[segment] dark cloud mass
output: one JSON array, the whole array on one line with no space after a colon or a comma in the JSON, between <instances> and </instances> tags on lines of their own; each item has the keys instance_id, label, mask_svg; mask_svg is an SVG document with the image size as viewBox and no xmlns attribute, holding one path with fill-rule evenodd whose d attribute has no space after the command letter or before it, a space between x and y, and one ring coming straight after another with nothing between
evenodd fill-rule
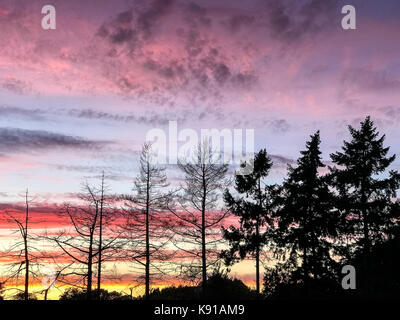
<instances>
[{"instance_id":1,"label":"dark cloud mass","mask_svg":"<svg viewBox=\"0 0 400 320\"><path fill-rule=\"evenodd\" d=\"M270 155L272 161L275 167L285 167L288 165L293 164L296 162L292 159L281 155Z\"/></svg>"},{"instance_id":2,"label":"dark cloud mass","mask_svg":"<svg viewBox=\"0 0 400 320\"><path fill-rule=\"evenodd\" d=\"M28 109L11 106L0 106L0 116L12 119L18 118L41 122L52 121L65 121L66 118L87 120L95 122L99 122L135 124L155 127L168 125L169 121L173 120L177 121L180 125L209 125L209 123L218 123L219 126L226 126L240 128L261 126L270 132L280 134L285 133L291 130L291 125L286 119L278 118L272 118L268 115L260 114L257 119L251 119L251 116L232 111L228 112L221 107L213 106L204 106L200 104L175 111L165 111L161 113L154 110L143 113L127 112L114 113L88 108L71 108L67 109L63 108L52 108L46 109L42 108Z\"/></svg>"},{"instance_id":3,"label":"dark cloud mass","mask_svg":"<svg viewBox=\"0 0 400 320\"><path fill-rule=\"evenodd\" d=\"M286 119L265 119L263 120L263 124L270 132L277 133L284 133L289 131L290 129L290 125Z\"/></svg>"},{"instance_id":4,"label":"dark cloud mass","mask_svg":"<svg viewBox=\"0 0 400 320\"><path fill-rule=\"evenodd\" d=\"M243 28L248 27L254 24L255 20L255 17L242 14L238 14L232 16L228 18L227 25L232 32L236 32L241 30Z\"/></svg>"},{"instance_id":5,"label":"dark cloud mass","mask_svg":"<svg viewBox=\"0 0 400 320\"><path fill-rule=\"evenodd\" d=\"M174 105L179 103L174 98L183 92L187 94L186 100L197 100L206 105L221 103L228 99L231 92L256 90L260 77L260 67L243 61L250 51L267 44L272 37L286 45L290 42L299 42L308 35L314 35L323 30L331 28L338 17L338 4L336 0L280 1L276 0L258 3L254 2L247 8L237 1L206 4L196 1L155 0L150 2L138 1L128 10L124 10L102 23L97 33L110 47L109 64L116 64L115 59L123 59L124 68L108 68L105 72L125 96L147 100L152 103ZM146 81L138 82L137 75L128 70L143 70Z\"/></svg>"},{"instance_id":6,"label":"dark cloud mass","mask_svg":"<svg viewBox=\"0 0 400 320\"><path fill-rule=\"evenodd\" d=\"M157 22L158 22L160 18L167 14L172 7L176 2L173 0L156 0L152 2L150 7L138 16L137 22L138 28L142 31L145 38L150 37L152 34L153 29L157 26Z\"/></svg>"},{"instance_id":7,"label":"dark cloud mass","mask_svg":"<svg viewBox=\"0 0 400 320\"><path fill-rule=\"evenodd\" d=\"M36 130L28 130L16 128L0 128L0 153L17 153L21 152L25 153L34 152L38 152L55 148L65 148L85 150L90 149L96 149L109 143L105 141L97 141L89 140L77 137L44 131Z\"/></svg>"},{"instance_id":8,"label":"dark cloud mass","mask_svg":"<svg viewBox=\"0 0 400 320\"><path fill-rule=\"evenodd\" d=\"M334 26L336 21L339 17L339 6L337 0L331 0L291 1L283 1L276 0L272 1L268 1L269 14L268 19L271 32L273 36L286 40L292 41L301 39L305 35L310 34L312 35L324 29L330 28Z\"/></svg>"},{"instance_id":9,"label":"dark cloud mass","mask_svg":"<svg viewBox=\"0 0 400 320\"><path fill-rule=\"evenodd\" d=\"M22 108L13 106L9 106L5 105L6 106L0 106L0 117L5 118L11 117L9 118L19 117L31 120L39 121L47 119L44 117L45 111L37 108L29 109Z\"/></svg>"},{"instance_id":10,"label":"dark cloud mass","mask_svg":"<svg viewBox=\"0 0 400 320\"><path fill-rule=\"evenodd\" d=\"M121 12L112 20L101 25L100 29L98 31L98 35L108 39L113 44L121 44L129 42L136 42L136 41L149 39L153 34L154 29L159 25L159 20L165 15L167 15L170 10L174 5L175 1L173 0L157 0L150 2L139 1L139 5L131 9Z\"/></svg>"},{"instance_id":11,"label":"dark cloud mass","mask_svg":"<svg viewBox=\"0 0 400 320\"><path fill-rule=\"evenodd\" d=\"M195 2L158 0L150 2L139 1L133 8L121 12L103 23L97 31L97 35L108 43L110 49L107 64L117 64L123 60L124 68L107 68L105 72L123 94L137 98L144 98L153 103L164 104L177 104L175 97L183 92L192 100L196 100L209 105L216 103L231 90L248 90L258 83L258 74L251 64L237 63L245 54L233 38L231 43L232 51L226 44L226 39L224 33L228 32L232 34L255 23L254 17L241 14L239 9L222 11L216 9L212 6L206 8ZM129 70L142 70L146 81L138 82L137 75Z\"/></svg>"}]
</instances>

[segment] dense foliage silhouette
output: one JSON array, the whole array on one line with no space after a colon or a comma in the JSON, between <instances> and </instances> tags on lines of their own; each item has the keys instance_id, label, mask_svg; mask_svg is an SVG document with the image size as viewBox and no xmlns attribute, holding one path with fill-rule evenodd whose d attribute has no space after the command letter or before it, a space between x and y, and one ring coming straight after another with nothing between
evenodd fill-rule
<instances>
[{"instance_id":1,"label":"dense foliage silhouette","mask_svg":"<svg viewBox=\"0 0 400 320\"><path fill-rule=\"evenodd\" d=\"M214 161L209 147L198 148L196 164L179 163L179 167L184 175L183 189L165 194L154 190L155 185L163 187L168 185L164 169L154 168L151 172L149 162L142 157L142 170L136 185L140 192L130 198L130 216L140 217L123 226L107 224L107 211L116 216L122 209L113 207L115 198L104 198L104 173L101 187L93 189L89 184L85 184L85 192L79 195L85 205L64 205L61 213L67 216L76 235L64 231L44 237L56 243L61 250L59 255L71 264L55 270L56 280L72 286L61 295L60 300L131 300L133 296L101 289L101 262L107 259L144 265L131 290L144 278L145 296L134 299L164 299L168 300L219 299L328 299L400 298L400 202L397 197L397 191L400 187L400 174L390 168L396 158L384 144L386 135L380 135L371 118L367 116L358 129L349 125L349 140L344 142L341 150L330 155L331 162L322 160L320 131L311 135L295 164L288 166L287 175L281 185L267 183L273 163L265 148L255 154L253 172L245 176L236 175L234 188L228 189L227 166ZM255 290L250 289L241 281L228 276L229 269L234 263L251 258L255 263ZM184 276L192 281L188 286L153 289L155 269L161 280L163 275ZM20 266L18 271L29 269L25 265L33 260L25 255L10 255L12 248L1 255L7 259L13 256L12 266ZM347 265L354 266L355 288L344 288L342 268ZM30 273L25 271L25 289L11 298L18 300L32 300L37 298L29 289ZM6 283L17 278L18 272L6 276L0 287L2 296L10 286ZM224 258L226 271L209 271L220 262ZM231 213L230 228L224 228L222 223ZM155 224L155 217L161 213L165 215L162 223ZM264 269L264 276L262 297L260 275ZM92 283L97 268L97 287ZM68 282L68 275L73 275L74 284ZM101 223L98 218L103 212L105 220ZM128 200L118 194L116 200ZM201 159L208 159L204 165ZM165 255L164 248L170 253Z\"/></svg>"},{"instance_id":2,"label":"dense foliage silhouette","mask_svg":"<svg viewBox=\"0 0 400 320\"><path fill-rule=\"evenodd\" d=\"M216 300L239 299L250 300L258 297L257 293L246 286L241 280L228 277L227 273L214 272L208 279L206 295L202 293L202 285L191 287L187 286L169 287L162 289L155 289L150 295L150 299L157 300L185 300L208 299Z\"/></svg>"},{"instance_id":3,"label":"dense foliage silhouette","mask_svg":"<svg viewBox=\"0 0 400 320\"><path fill-rule=\"evenodd\" d=\"M91 294L99 300L131 300L131 297L127 295L114 291L108 291L104 289L99 289L101 290L93 290ZM59 300L87 300L87 294L86 290L82 289L73 288L69 288L60 296Z\"/></svg>"},{"instance_id":4,"label":"dense foliage silhouette","mask_svg":"<svg viewBox=\"0 0 400 320\"><path fill-rule=\"evenodd\" d=\"M251 255L255 259L256 269L256 291L260 293L260 261L263 247L270 241L271 234L270 230L273 223L270 213L271 207L271 193L274 187L263 184L266 177L267 177L272 166L272 162L264 149L257 153L254 158L253 169L252 173L245 175L237 175L235 178L235 191L240 194L240 198L235 198L228 189L225 191L224 198L226 204L230 211L239 218L240 227L231 226L227 229L223 228L223 237L229 242L230 250L224 250L221 255L225 260L226 265L230 265ZM243 163L241 167L246 167L247 163Z\"/></svg>"}]
</instances>

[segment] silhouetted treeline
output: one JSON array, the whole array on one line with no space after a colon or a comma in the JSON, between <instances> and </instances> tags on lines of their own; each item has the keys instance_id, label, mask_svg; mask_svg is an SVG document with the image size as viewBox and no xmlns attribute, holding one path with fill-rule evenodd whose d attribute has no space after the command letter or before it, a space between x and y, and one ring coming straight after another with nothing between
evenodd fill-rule
<instances>
[{"instance_id":1,"label":"silhouetted treeline","mask_svg":"<svg viewBox=\"0 0 400 320\"><path fill-rule=\"evenodd\" d=\"M265 293L271 296L278 295L284 297L294 293L294 296L327 297L343 294L350 295L340 287L341 269L344 265L353 265L356 271L361 272L364 276L358 279L358 286L353 295L365 297L376 294L372 285L372 279L384 276L374 273L374 266L379 265L377 252L398 237L399 219L398 202L396 192L399 187L400 176L397 171L386 171L395 159L394 155L388 156L389 148L384 146L385 135L381 136L368 116L358 129L349 126L351 141L344 141L342 150L331 155L332 164L324 175L318 172L327 167L321 161L319 132L312 136L294 167L289 166L288 176L279 188L274 200L276 205L271 215L276 219L277 229L270 231L275 252L282 253L282 262L278 262L274 267L268 268L265 277ZM291 289L282 295L283 288ZM395 259L386 256L385 259Z\"/></svg>"},{"instance_id":2,"label":"silhouetted treeline","mask_svg":"<svg viewBox=\"0 0 400 320\"><path fill-rule=\"evenodd\" d=\"M106 276L103 271L105 261L119 261L129 264L137 277L136 284L144 283L144 299L191 299L228 297L247 299L337 298L394 297L399 296L400 285L398 252L400 248L400 203L396 195L400 185L400 173L389 169L396 157L385 144L385 135L380 135L371 119L367 117L357 129L349 125L350 140L344 141L341 150L330 155L330 161L323 161L320 148L321 140L319 131L311 135L295 164L288 166L287 175L281 184L269 184L269 174L274 165L265 148L256 153L252 163L253 171L247 175L235 175L233 189L227 178L228 166L220 163L207 143L201 143L197 148L194 162L180 161L178 167L184 175L182 186L169 190L164 167L153 164L151 145L145 144L141 153L139 173L131 192L124 195L112 195L106 186L104 173L99 187L93 186L86 182L78 204L65 203L57 213L70 220L70 228L51 234L28 236L29 206L26 198L25 224L8 213L19 228L22 242L18 242L21 252L16 257L11 249L2 255L19 260L12 264L11 273L0 286L7 287L7 281L24 274L25 289L13 298L26 300L35 298L29 290L30 277L42 277L40 264L51 263L56 269L56 279L44 290L45 296L55 282L67 287L60 299L92 299L107 300L132 299L133 283L130 295L105 291L101 286ZM233 264L245 259L253 259L255 264L254 275L257 287L252 291L240 281L218 271L223 261L228 272ZM37 242L45 240L55 244L59 250L58 254L42 253L31 261L27 248L37 248ZM346 265L354 266L356 273L356 288L344 290L342 268ZM179 278L190 286L159 289L153 287L156 281L165 281L168 277ZM236 220L236 224L228 227L224 224L228 215ZM31 262L40 263L36 270L28 269ZM118 274L109 279L118 281ZM241 167L248 167L249 163L243 163ZM264 286L261 291L262 277Z\"/></svg>"}]
</instances>

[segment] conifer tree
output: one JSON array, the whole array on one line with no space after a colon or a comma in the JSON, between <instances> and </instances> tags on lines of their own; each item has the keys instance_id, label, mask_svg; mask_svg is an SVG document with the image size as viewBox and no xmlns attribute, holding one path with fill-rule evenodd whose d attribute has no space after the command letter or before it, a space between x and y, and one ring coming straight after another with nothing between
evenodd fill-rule
<instances>
[{"instance_id":1,"label":"conifer tree","mask_svg":"<svg viewBox=\"0 0 400 320\"><path fill-rule=\"evenodd\" d=\"M336 218L335 213L332 209L332 196L325 177L320 175L318 171L326 166L321 161L320 140L320 135L318 130L306 144L306 150L301 151L301 156L297 161L297 167L289 166L288 176L284 182L276 202L278 207L276 215L279 220L279 224L277 236L277 245L289 253L288 259L280 267L288 274L292 281L301 280L306 287L309 280L330 279L334 263L329 253L333 243L329 240L336 236Z\"/></svg>"},{"instance_id":2,"label":"conifer tree","mask_svg":"<svg viewBox=\"0 0 400 320\"><path fill-rule=\"evenodd\" d=\"M227 189L224 196L225 202L230 211L235 215L239 217L239 227L230 226L229 229L222 228L224 238L229 241L230 249L222 252L226 264L230 265L250 255L255 259L256 269L256 292L260 293L260 263L262 250L269 238L268 236L272 222L270 216L271 200L269 196L272 186L265 186L265 178L267 177L272 166L272 162L264 148L255 155L254 162L253 173L246 175L236 175L235 180L235 189L241 197L235 198ZM246 162L240 166L246 167Z\"/></svg>"},{"instance_id":3,"label":"conifer tree","mask_svg":"<svg viewBox=\"0 0 400 320\"><path fill-rule=\"evenodd\" d=\"M396 196L396 191L400 185L400 174L396 171L385 172L395 159L395 155L388 156L389 147L384 147L385 135L380 135L369 116L361 124L358 130L349 125L349 130L351 137L351 141L345 141L341 151L331 154L331 159L337 166L330 168L331 185L337 190L336 206L341 216L341 232L342 240L346 239L343 252L351 256L356 252L363 253L366 268L368 264L369 256L372 246L388 237L398 221L398 210L395 209L396 205L393 200Z\"/></svg>"}]
</instances>

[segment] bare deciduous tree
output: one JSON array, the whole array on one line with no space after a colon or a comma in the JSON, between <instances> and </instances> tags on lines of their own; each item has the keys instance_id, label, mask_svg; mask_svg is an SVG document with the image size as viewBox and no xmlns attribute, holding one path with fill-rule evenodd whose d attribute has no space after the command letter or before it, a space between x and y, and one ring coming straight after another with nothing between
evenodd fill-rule
<instances>
[{"instance_id":1,"label":"bare deciduous tree","mask_svg":"<svg viewBox=\"0 0 400 320\"><path fill-rule=\"evenodd\" d=\"M189 161L179 161L178 166L185 175L185 182L180 193L174 199L168 203L168 209L178 221L174 228L176 236L173 241L176 247L184 253L182 258L187 259L191 257L191 262L182 267L182 271L194 279L201 274L202 286L203 294L206 290L207 282L207 268L218 261L217 244L221 242L220 224L229 212L219 208L219 200L220 190L226 187L229 182L226 178L226 174L228 169L228 164L220 164L220 158L217 153L213 151L207 141L203 141L195 151L194 158Z\"/></svg>"},{"instance_id":2,"label":"bare deciduous tree","mask_svg":"<svg viewBox=\"0 0 400 320\"><path fill-rule=\"evenodd\" d=\"M32 265L38 258L38 249L32 244L35 240L35 236L30 234L31 217L30 212L30 204L35 200L29 196L28 188L23 196L24 198L24 207L19 209L5 210L6 216L5 220L10 223L15 223L18 229L16 229L13 233L18 235L19 239L12 244L6 251L2 253L3 258L6 258L10 261L7 266L7 276L3 283L5 283L12 279L16 280L18 285L18 280L21 274L23 274L24 280L24 287L23 296L21 292L21 298L28 301L31 296L29 292L29 288L31 276L35 276L36 274Z\"/></svg>"},{"instance_id":3,"label":"bare deciduous tree","mask_svg":"<svg viewBox=\"0 0 400 320\"><path fill-rule=\"evenodd\" d=\"M163 168L153 163L151 144L145 143L143 146L140 158L140 162L139 173L134 183L133 194L121 196L125 203L125 222L122 227L128 240L128 251L132 260L136 262L140 268L144 268L145 292L145 297L148 298L150 292L151 278L157 274L163 273L158 262L166 259L167 255L163 250L170 238L166 226L168 222L165 207L166 200L169 196L168 192L163 192L168 185L164 166Z\"/></svg>"},{"instance_id":4,"label":"bare deciduous tree","mask_svg":"<svg viewBox=\"0 0 400 320\"><path fill-rule=\"evenodd\" d=\"M80 203L75 205L65 203L59 214L68 218L72 227L68 230L62 230L55 236L50 236L46 235L46 238L55 242L61 251L76 265L73 272L68 271L70 275L82 275L86 283L85 287L88 300L92 299L94 269L97 262L97 279L98 293L101 286L101 273L102 263L108 258L103 254L107 251L115 251L119 247L118 238L118 233L115 229L107 233L107 237L104 237L105 233L105 227L109 227L108 223L112 218L113 209L106 206L107 198L105 195L106 188L103 173L100 188L94 188L86 182L83 187L83 192L79 196Z\"/></svg>"}]
</instances>

